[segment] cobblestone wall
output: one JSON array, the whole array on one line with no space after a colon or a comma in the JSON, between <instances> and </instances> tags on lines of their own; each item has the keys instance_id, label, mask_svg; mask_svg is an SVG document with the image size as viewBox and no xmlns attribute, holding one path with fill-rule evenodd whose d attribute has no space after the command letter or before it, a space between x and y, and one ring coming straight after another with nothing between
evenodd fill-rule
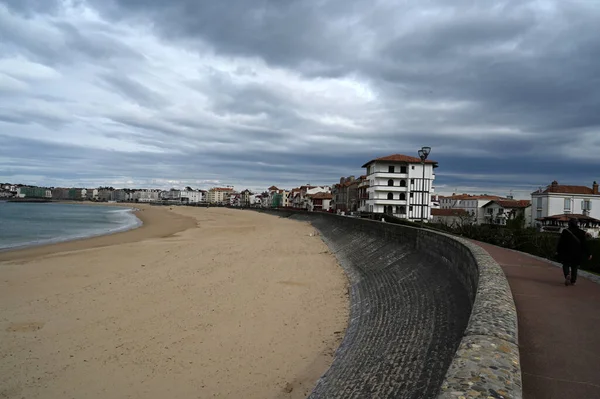
<instances>
[{"instance_id":1,"label":"cobblestone wall","mask_svg":"<svg viewBox=\"0 0 600 399\"><path fill-rule=\"evenodd\" d=\"M281 216L312 223L346 272L350 281L350 322L344 338L336 353L331 367L318 381L309 398L492 398L521 399L521 386L517 338L516 312L508 284L500 268L485 251L465 240L431 231L362 219L325 214L290 211L268 211Z\"/></svg>"}]
</instances>

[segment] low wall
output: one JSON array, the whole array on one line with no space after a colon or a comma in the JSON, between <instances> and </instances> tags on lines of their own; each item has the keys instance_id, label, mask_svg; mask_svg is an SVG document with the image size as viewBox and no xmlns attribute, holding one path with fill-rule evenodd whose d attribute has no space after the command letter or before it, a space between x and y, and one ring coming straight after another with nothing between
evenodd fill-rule
<instances>
[{"instance_id":1,"label":"low wall","mask_svg":"<svg viewBox=\"0 0 600 399\"><path fill-rule=\"evenodd\" d=\"M522 397L517 332L517 318L511 291L500 267L484 250L468 241L446 234L406 226L322 213L280 210L259 210L266 213L312 223L347 274L350 282L350 319L346 333L329 369L318 381L309 398L490 398L517 399Z\"/></svg>"}]
</instances>

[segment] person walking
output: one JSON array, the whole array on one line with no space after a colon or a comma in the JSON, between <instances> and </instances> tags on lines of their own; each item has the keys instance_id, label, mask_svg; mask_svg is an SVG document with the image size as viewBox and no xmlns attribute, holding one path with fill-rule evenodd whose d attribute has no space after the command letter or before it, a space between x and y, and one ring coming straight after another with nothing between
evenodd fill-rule
<instances>
[{"instance_id":1,"label":"person walking","mask_svg":"<svg viewBox=\"0 0 600 399\"><path fill-rule=\"evenodd\" d=\"M565 277L565 285L575 285L577 280L577 271L583 261L592 259L589 249L586 237L586 233L578 227L578 220L574 218L570 218L568 222L568 228L562 231L557 247L558 260L563 264L563 273Z\"/></svg>"}]
</instances>

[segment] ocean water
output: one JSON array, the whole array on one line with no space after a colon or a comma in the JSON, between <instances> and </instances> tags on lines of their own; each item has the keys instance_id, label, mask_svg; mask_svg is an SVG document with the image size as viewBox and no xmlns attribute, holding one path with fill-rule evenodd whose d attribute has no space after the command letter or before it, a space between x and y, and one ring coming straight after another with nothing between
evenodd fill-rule
<instances>
[{"instance_id":1,"label":"ocean water","mask_svg":"<svg viewBox=\"0 0 600 399\"><path fill-rule=\"evenodd\" d=\"M0 202L0 251L10 249L61 242L76 239L108 234L139 227L142 223L133 213L131 208L52 203L18 203Z\"/></svg>"}]
</instances>

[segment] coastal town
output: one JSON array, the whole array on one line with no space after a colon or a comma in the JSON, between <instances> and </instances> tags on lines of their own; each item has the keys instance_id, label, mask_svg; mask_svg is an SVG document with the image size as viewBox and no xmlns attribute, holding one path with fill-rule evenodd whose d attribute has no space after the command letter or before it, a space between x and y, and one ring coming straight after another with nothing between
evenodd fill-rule
<instances>
[{"instance_id":1,"label":"coastal town","mask_svg":"<svg viewBox=\"0 0 600 399\"><path fill-rule=\"evenodd\" d=\"M79 201L141 203L177 205L284 208L317 212L330 212L348 216L373 215L387 215L411 221L445 224L451 226L467 223L505 225L512 220L520 220L524 227L532 227L544 232L559 232L566 227L570 218L578 219L581 227L594 238L600 237L600 195L597 180L589 186L560 184L556 180L531 194L531 200L518 200L509 195L505 197L483 194L457 193L447 196L436 195L434 184L438 163L428 159L429 147L423 147L418 157L396 154L373 159L364 164L365 174L357 177L352 175L340 178L339 182L329 185L304 185L289 189L272 186L257 194L246 188L238 192L233 186L217 187L205 190L189 187L166 190L147 188L140 189L103 187L92 188L58 187L42 187L10 183L0 183L0 200L17 201Z\"/></svg>"}]
</instances>

